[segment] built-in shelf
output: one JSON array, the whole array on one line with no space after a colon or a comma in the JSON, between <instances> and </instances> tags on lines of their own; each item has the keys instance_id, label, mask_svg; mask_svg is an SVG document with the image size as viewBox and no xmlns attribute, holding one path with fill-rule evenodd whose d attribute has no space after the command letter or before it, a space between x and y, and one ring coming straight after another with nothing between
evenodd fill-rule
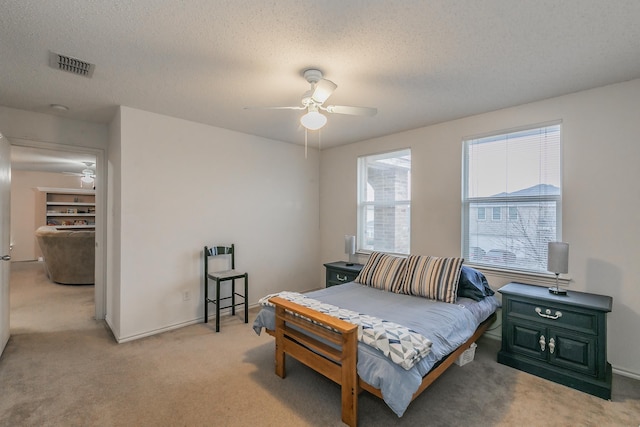
<instances>
[{"instance_id":1,"label":"built-in shelf","mask_svg":"<svg viewBox=\"0 0 640 427\"><path fill-rule=\"evenodd\" d=\"M66 202L68 203L62 202L47 202L47 206L95 206L95 203L90 203L70 202Z\"/></svg>"},{"instance_id":2,"label":"built-in shelf","mask_svg":"<svg viewBox=\"0 0 640 427\"><path fill-rule=\"evenodd\" d=\"M40 211L43 212L44 222L45 225L54 226L59 229L95 229L95 190L59 188L41 187L36 188L43 194Z\"/></svg>"},{"instance_id":3,"label":"built-in shelf","mask_svg":"<svg viewBox=\"0 0 640 427\"><path fill-rule=\"evenodd\" d=\"M96 213L67 213L51 212L47 212L47 217L83 217L81 216L94 217Z\"/></svg>"}]
</instances>

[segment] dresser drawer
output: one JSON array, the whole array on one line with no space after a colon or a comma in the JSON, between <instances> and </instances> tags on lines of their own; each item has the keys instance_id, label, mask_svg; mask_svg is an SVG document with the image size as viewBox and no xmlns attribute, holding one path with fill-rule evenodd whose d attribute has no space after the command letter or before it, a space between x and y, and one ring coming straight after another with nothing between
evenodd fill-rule
<instances>
[{"instance_id":1,"label":"dresser drawer","mask_svg":"<svg viewBox=\"0 0 640 427\"><path fill-rule=\"evenodd\" d=\"M361 264L350 264L340 261L331 263L324 264L326 268L326 286L328 287L342 284L354 281L364 266Z\"/></svg>"},{"instance_id":2,"label":"dresser drawer","mask_svg":"<svg viewBox=\"0 0 640 427\"><path fill-rule=\"evenodd\" d=\"M357 277L358 273L354 272L340 271L342 270L327 269L327 281L333 282L346 283L352 281Z\"/></svg>"},{"instance_id":3,"label":"dresser drawer","mask_svg":"<svg viewBox=\"0 0 640 427\"><path fill-rule=\"evenodd\" d=\"M583 311L578 308L572 307L540 301L533 301L509 299L506 306L507 315L515 319L521 319L534 321L541 324L556 327L563 327L584 333L594 334L598 333L598 315L592 311Z\"/></svg>"}]
</instances>

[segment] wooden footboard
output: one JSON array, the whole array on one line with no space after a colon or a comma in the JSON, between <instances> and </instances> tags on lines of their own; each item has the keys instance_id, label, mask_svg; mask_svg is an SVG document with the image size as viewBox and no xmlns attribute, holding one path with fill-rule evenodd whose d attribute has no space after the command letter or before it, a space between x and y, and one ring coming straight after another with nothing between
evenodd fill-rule
<instances>
[{"instance_id":1,"label":"wooden footboard","mask_svg":"<svg viewBox=\"0 0 640 427\"><path fill-rule=\"evenodd\" d=\"M342 421L349 426L357 426L358 395L363 389L382 399L381 391L362 381L357 374L357 325L315 311L279 297L269 299L275 306L276 331L266 331L276 338L275 362L276 374L282 378L286 376L285 361L285 354L289 354L296 359L340 385L342 390ZM466 350L483 334L496 317L495 313L481 324L470 339L444 359L424 377L421 385L414 395L413 400L432 383ZM306 331L334 345L332 346L300 331Z\"/></svg>"},{"instance_id":2,"label":"wooden footboard","mask_svg":"<svg viewBox=\"0 0 640 427\"><path fill-rule=\"evenodd\" d=\"M278 297L269 299L276 307L276 328L275 332L276 346L275 356L276 374L282 378L286 376L285 367L285 353L290 355L328 378L341 385L342 395L342 421L349 426L355 426L357 422L358 379L356 367L357 357L357 325L315 311ZM337 349L319 340L298 331L290 326L295 326L322 338L335 345ZM315 324L305 318L310 319L325 326Z\"/></svg>"}]
</instances>

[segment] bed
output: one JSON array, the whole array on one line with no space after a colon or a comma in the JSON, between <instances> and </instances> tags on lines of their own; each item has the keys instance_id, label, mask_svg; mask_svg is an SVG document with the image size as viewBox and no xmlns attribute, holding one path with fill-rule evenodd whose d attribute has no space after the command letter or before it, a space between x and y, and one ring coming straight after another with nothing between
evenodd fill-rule
<instances>
[{"instance_id":1,"label":"bed","mask_svg":"<svg viewBox=\"0 0 640 427\"><path fill-rule=\"evenodd\" d=\"M352 282L304 294L307 298L354 312L371 314L377 318L406 327L430 341L430 350L409 368L393 362L378 349L358 341L358 325L309 308L282 296L286 293L262 298L265 303L252 326L259 335L263 329L276 338L276 374L284 379L286 353L342 386L342 421L349 425L357 425L357 396L363 389L381 398L401 418L410 403L483 334L495 318L495 311L500 305L481 273L467 267L461 268L462 261L448 268L449 279L443 280L440 274L438 289L455 281L455 288L448 291L449 302L416 295L409 283L411 260L391 258L398 268L389 268L389 256L374 253L356 280L364 283ZM469 274L485 281L468 292L458 292L458 285L469 279ZM430 268L424 266L430 262L423 259L419 269L423 273ZM439 266L437 270L444 273L447 269Z\"/></svg>"}]
</instances>

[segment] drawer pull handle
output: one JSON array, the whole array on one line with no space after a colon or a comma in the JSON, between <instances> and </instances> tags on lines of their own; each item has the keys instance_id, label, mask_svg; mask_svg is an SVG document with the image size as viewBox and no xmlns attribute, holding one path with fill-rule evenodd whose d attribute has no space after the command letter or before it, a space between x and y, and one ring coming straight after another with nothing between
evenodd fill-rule
<instances>
[{"instance_id":1,"label":"drawer pull handle","mask_svg":"<svg viewBox=\"0 0 640 427\"><path fill-rule=\"evenodd\" d=\"M548 346L549 346L549 350L550 354L553 354L555 349L555 342L554 338L550 338Z\"/></svg>"},{"instance_id":2,"label":"drawer pull handle","mask_svg":"<svg viewBox=\"0 0 640 427\"><path fill-rule=\"evenodd\" d=\"M559 318L562 317L562 313L560 311L556 311L554 315L551 315L551 310L546 308L545 313L542 313L542 309L539 307L535 307L535 312L541 317L550 319L554 320Z\"/></svg>"},{"instance_id":3,"label":"drawer pull handle","mask_svg":"<svg viewBox=\"0 0 640 427\"><path fill-rule=\"evenodd\" d=\"M543 352L545 351L545 339L544 335L541 335L539 341L540 347Z\"/></svg>"},{"instance_id":4,"label":"drawer pull handle","mask_svg":"<svg viewBox=\"0 0 640 427\"><path fill-rule=\"evenodd\" d=\"M342 282L346 282L348 280L348 276L347 275L343 276L341 276L338 272L337 276L337 280Z\"/></svg>"}]
</instances>

